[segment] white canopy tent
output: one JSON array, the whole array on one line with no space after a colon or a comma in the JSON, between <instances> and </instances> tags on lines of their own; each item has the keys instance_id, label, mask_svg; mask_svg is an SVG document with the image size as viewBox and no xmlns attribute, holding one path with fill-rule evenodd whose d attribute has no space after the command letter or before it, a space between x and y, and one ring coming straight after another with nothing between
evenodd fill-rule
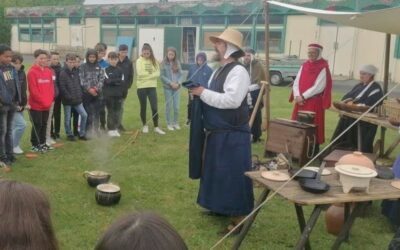
<instances>
[{"instance_id":1,"label":"white canopy tent","mask_svg":"<svg viewBox=\"0 0 400 250\"><path fill-rule=\"evenodd\" d=\"M344 12L334 11L315 9L293 5L275 1L266 1L273 5L282 7L290 9L304 13L304 14L313 16L329 21L337 23L342 25L354 27L364 29L391 34L400 34L400 25L396 21L400 15L400 7L390 8L380 10L365 12Z\"/></svg>"}]
</instances>

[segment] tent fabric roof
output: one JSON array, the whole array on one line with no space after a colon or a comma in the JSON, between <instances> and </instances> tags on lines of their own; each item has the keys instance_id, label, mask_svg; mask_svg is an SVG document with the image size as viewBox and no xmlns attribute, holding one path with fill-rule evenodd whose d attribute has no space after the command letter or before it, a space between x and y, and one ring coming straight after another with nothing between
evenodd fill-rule
<instances>
[{"instance_id":1,"label":"tent fabric roof","mask_svg":"<svg viewBox=\"0 0 400 250\"><path fill-rule=\"evenodd\" d=\"M319 18L337 23L345 26L349 26L358 28L391 34L395 34L400 35L400 25L396 21L400 15L400 7L389 8L380 10L365 12L344 12L324 10L310 8L293 5L275 1L266 1L270 4L281 7L287 8L304 13L304 14L314 16Z\"/></svg>"}]
</instances>

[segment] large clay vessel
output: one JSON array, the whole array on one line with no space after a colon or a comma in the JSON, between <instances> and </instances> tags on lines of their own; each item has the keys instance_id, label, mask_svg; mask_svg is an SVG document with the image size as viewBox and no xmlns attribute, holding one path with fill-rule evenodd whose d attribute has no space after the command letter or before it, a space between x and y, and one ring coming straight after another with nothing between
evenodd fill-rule
<instances>
[{"instance_id":1,"label":"large clay vessel","mask_svg":"<svg viewBox=\"0 0 400 250\"><path fill-rule=\"evenodd\" d=\"M325 214L325 221L327 232L329 233L337 236L339 234L344 223L344 204L342 203L335 203L330 206L327 210Z\"/></svg>"},{"instance_id":2,"label":"large clay vessel","mask_svg":"<svg viewBox=\"0 0 400 250\"><path fill-rule=\"evenodd\" d=\"M341 157L336 164L337 165L355 165L367 167L371 169L375 170L375 166L373 162L366 156L361 153L363 152L356 151L350 154L347 154Z\"/></svg>"}]
</instances>

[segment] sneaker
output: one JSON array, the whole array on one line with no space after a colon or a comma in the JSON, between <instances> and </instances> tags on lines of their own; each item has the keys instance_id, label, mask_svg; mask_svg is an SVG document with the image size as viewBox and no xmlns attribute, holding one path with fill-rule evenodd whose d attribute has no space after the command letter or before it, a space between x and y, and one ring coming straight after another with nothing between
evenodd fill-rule
<instances>
[{"instance_id":1,"label":"sneaker","mask_svg":"<svg viewBox=\"0 0 400 250\"><path fill-rule=\"evenodd\" d=\"M87 141L89 139L85 136L79 136L79 140Z\"/></svg>"},{"instance_id":2,"label":"sneaker","mask_svg":"<svg viewBox=\"0 0 400 250\"><path fill-rule=\"evenodd\" d=\"M52 146L47 144L44 144L40 147L46 151L54 150L54 146L53 148Z\"/></svg>"},{"instance_id":3,"label":"sneaker","mask_svg":"<svg viewBox=\"0 0 400 250\"><path fill-rule=\"evenodd\" d=\"M71 135L69 135L68 137L67 135L67 140L70 141L76 141L76 140L75 136Z\"/></svg>"},{"instance_id":4,"label":"sneaker","mask_svg":"<svg viewBox=\"0 0 400 250\"><path fill-rule=\"evenodd\" d=\"M179 130L182 128L178 125L180 124L177 124L173 125L173 127L175 130Z\"/></svg>"},{"instance_id":5,"label":"sneaker","mask_svg":"<svg viewBox=\"0 0 400 250\"><path fill-rule=\"evenodd\" d=\"M162 135L167 134L165 132L158 127L155 127L154 129L154 133L155 132L159 134Z\"/></svg>"},{"instance_id":6,"label":"sneaker","mask_svg":"<svg viewBox=\"0 0 400 250\"><path fill-rule=\"evenodd\" d=\"M47 138L46 140L46 144L48 145L52 145L56 143L56 141L51 138Z\"/></svg>"},{"instance_id":7,"label":"sneaker","mask_svg":"<svg viewBox=\"0 0 400 250\"><path fill-rule=\"evenodd\" d=\"M37 146L32 146L30 151L33 152L42 152L42 150L40 146L39 145Z\"/></svg>"},{"instance_id":8,"label":"sneaker","mask_svg":"<svg viewBox=\"0 0 400 250\"><path fill-rule=\"evenodd\" d=\"M143 134L144 133L148 133L149 131L148 125L144 125L142 129Z\"/></svg>"},{"instance_id":9,"label":"sneaker","mask_svg":"<svg viewBox=\"0 0 400 250\"><path fill-rule=\"evenodd\" d=\"M116 137L119 135L116 134L116 130L110 130L107 132L108 136L112 137Z\"/></svg>"},{"instance_id":10,"label":"sneaker","mask_svg":"<svg viewBox=\"0 0 400 250\"><path fill-rule=\"evenodd\" d=\"M16 154L23 154L24 153L22 149L21 150L20 146L17 146L13 148L13 153Z\"/></svg>"},{"instance_id":11,"label":"sneaker","mask_svg":"<svg viewBox=\"0 0 400 250\"><path fill-rule=\"evenodd\" d=\"M174 129L175 128L171 125L167 125L167 129L173 131Z\"/></svg>"}]
</instances>

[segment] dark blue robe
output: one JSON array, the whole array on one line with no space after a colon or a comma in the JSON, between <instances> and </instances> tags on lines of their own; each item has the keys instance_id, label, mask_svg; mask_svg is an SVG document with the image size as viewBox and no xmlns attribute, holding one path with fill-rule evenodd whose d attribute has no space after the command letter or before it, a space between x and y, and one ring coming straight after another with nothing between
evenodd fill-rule
<instances>
[{"instance_id":1,"label":"dark blue robe","mask_svg":"<svg viewBox=\"0 0 400 250\"><path fill-rule=\"evenodd\" d=\"M250 129L248 125L248 107L245 99L242 104L238 109L220 109L212 107L204 103L202 109L204 127L206 131L204 159L198 197L198 204L203 207L213 212L230 216L239 216L246 215L252 211L254 200L252 182L244 173L250 171L251 163L251 152ZM219 92L223 92L223 85L227 76L232 68L240 64L236 63L232 63L225 66L221 72L215 75L210 85L210 89Z\"/></svg>"}]
</instances>

